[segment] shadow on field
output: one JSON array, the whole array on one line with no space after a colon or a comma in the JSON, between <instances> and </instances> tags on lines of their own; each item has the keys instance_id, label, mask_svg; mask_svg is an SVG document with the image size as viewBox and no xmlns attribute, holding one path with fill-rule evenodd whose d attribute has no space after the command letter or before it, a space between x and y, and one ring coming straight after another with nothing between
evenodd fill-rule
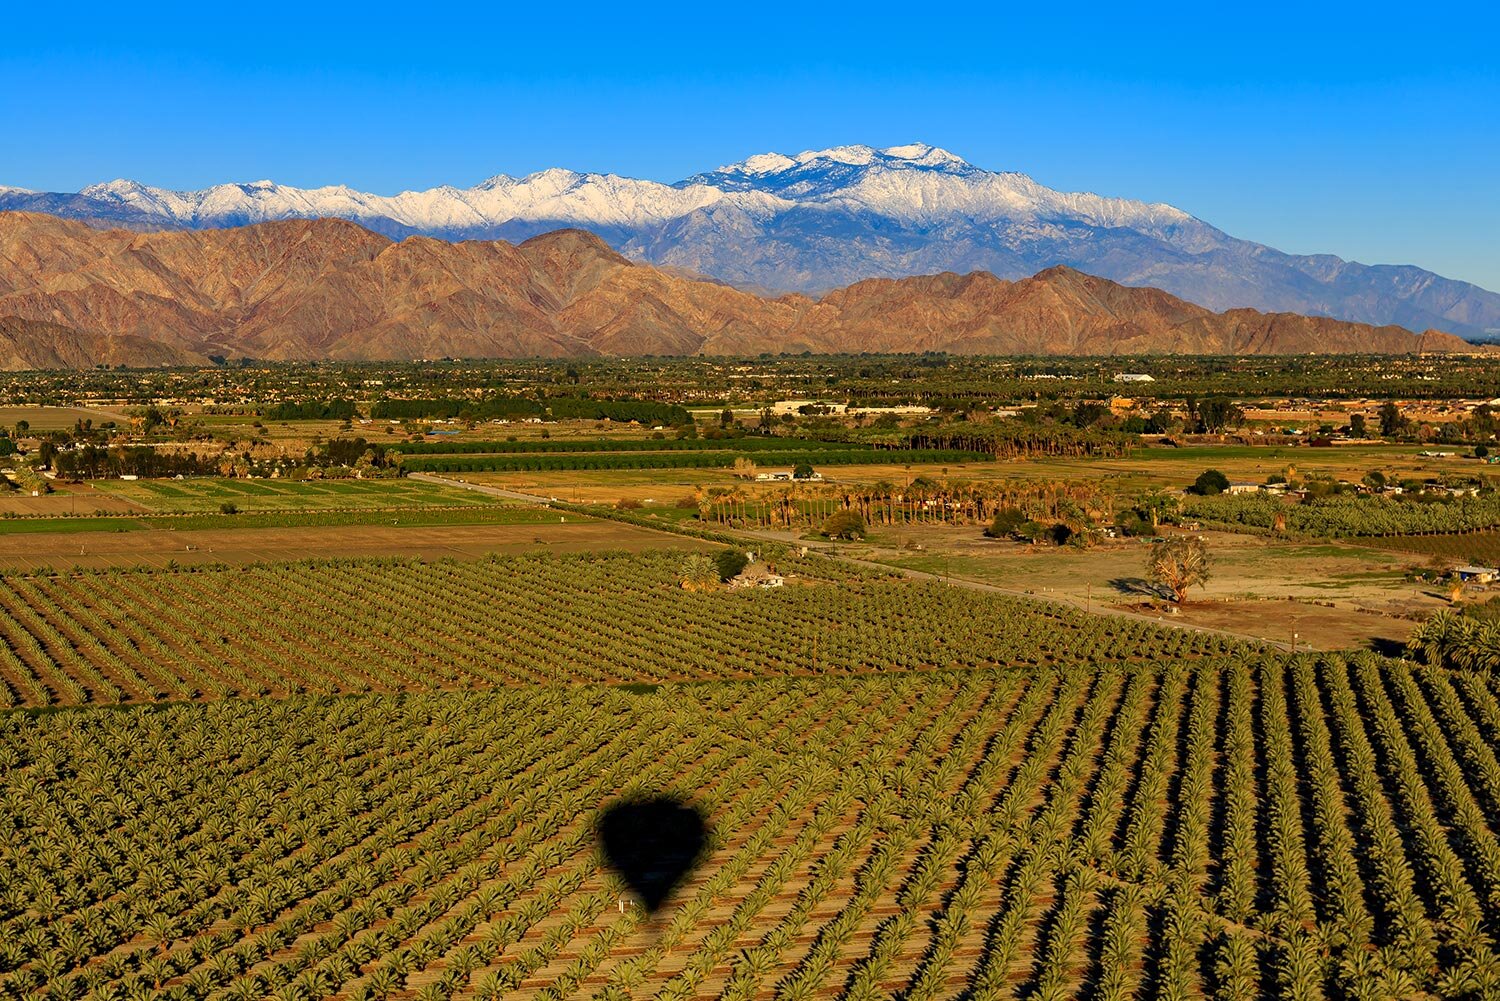
<instances>
[{"instance_id":1,"label":"shadow on field","mask_svg":"<svg viewBox=\"0 0 1500 1001\"><path fill-rule=\"evenodd\" d=\"M655 914L690 874L704 854L709 830L705 816L699 808L682 798L663 796L625 798L607 806L598 819L596 829L601 849L610 867L623 879L649 914Z\"/></svg>"},{"instance_id":2,"label":"shadow on field","mask_svg":"<svg viewBox=\"0 0 1500 1001\"><path fill-rule=\"evenodd\" d=\"M1124 596L1140 596L1152 598L1170 598L1171 594L1164 589L1143 578L1137 577L1118 577L1108 580L1108 586Z\"/></svg>"}]
</instances>

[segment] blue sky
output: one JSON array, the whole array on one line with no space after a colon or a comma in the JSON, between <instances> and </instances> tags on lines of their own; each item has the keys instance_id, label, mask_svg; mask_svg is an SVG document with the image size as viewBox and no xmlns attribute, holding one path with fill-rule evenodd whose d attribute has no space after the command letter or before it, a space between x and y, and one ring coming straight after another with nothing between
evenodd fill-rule
<instances>
[{"instance_id":1,"label":"blue sky","mask_svg":"<svg viewBox=\"0 0 1500 1001\"><path fill-rule=\"evenodd\" d=\"M486 7L199 5L28 6L7 11L0 53L0 183L61 191L120 176L179 189L262 177L300 186L340 183L384 193L561 166L672 180L768 149L790 152L846 143L932 142L990 169L1019 169L1054 187L1171 202L1234 234L1298 253L1328 252L1370 263L1414 263L1500 291L1500 18L1489 6L1352 4L968 5L669 6L577 3Z\"/></svg>"}]
</instances>

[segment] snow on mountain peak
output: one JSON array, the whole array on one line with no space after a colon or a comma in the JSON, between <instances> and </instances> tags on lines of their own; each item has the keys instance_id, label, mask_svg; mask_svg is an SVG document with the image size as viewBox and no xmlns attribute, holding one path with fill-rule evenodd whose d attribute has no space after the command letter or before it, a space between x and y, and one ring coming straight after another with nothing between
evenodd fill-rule
<instances>
[{"instance_id":1,"label":"snow on mountain peak","mask_svg":"<svg viewBox=\"0 0 1500 1001\"><path fill-rule=\"evenodd\" d=\"M544 169L519 178L499 174L465 190L447 186L386 196L364 193L340 185L304 190L264 180L216 186L198 191L170 191L120 179L85 189L82 194L190 225L236 225L252 221L330 216L374 223L388 221L410 231L434 233L489 231L512 223L627 227L663 224L709 208L765 218L795 206L828 211L856 211L922 225L961 220L990 223L1002 220L1075 220L1093 226L1158 228L1191 218L1173 207L1050 190L1023 174L991 172L975 166L949 151L926 143L914 142L880 149L859 143L789 154L766 152L674 184L558 168Z\"/></svg>"},{"instance_id":2,"label":"snow on mountain peak","mask_svg":"<svg viewBox=\"0 0 1500 1001\"><path fill-rule=\"evenodd\" d=\"M914 163L923 166L945 166L966 167L970 165L960 157L944 149L923 143L915 143L905 145L888 147L882 151L885 156Z\"/></svg>"},{"instance_id":3,"label":"snow on mountain peak","mask_svg":"<svg viewBox=\"0 0 1500 1001\"><path fill-rule=\"evenodd\" d=\"M795 157L797 164L808 164L822 161L853 166L866 166L874 163L880 154L873 147L859 144L833 147L827 149L814 151L804 151Z\"/></svg>"},{"instance_id":4,"label":"snow on mountain peak","mask_svg":"<svg viewBox=\"0 0 1500 1001\"><path fill-rule=\"evenodd\" d=\"M124 197L134 194L145 192L150 189L138 182L121 178L112 181L99 183L83 188L79 193L85 196L97 198Z\"/></svg>"},{"instance_id":5,"label":"snow on mountain peak","mask_svg":"<svg viewBox=\"0 0 1500 1001\"><path fill-rule=\"evenodd\" d=\"M722 166L714 173L737 173L755 175L772 174L796 165L796 161L782 154L774 152L754 155L736 164Z\"/></svg>"}]
</instances>

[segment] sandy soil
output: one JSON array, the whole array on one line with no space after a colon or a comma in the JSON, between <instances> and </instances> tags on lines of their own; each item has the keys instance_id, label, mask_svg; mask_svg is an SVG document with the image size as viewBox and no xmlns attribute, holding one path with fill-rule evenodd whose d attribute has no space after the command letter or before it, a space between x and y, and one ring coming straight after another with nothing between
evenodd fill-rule
<instances>
[{"instance_id":1,"label":"sandy soil","mask_svg":"<svg viewBox=\"0 0 1500 1001\"><path fill-rule=\"evenodd\" d=\"M90 484L66 484L56 483L53 493L34 498L22 490L0 494L0 515L11 513L22 515L71 515L88 516L100 511L115 514L141 513L148 510L128 499L97 490Z\"/></svg>"},{"instance_id":2,"label":"sandy soil","mask_svg":"<svg viewBox=\"0 0 1500 1001\"><path fill-rule=\"evenodd\" d=\"M1415 561L1408 555L1338 543L1300 544L1232 534L1205 532L1212 556L1212 577L1205 586L1192 592L1190 606L1178 613L1180 620L1286 643L1296 630L1301 641L1317 648L1330 649L1403 641L1419 618L1447 604L1438 594L1405 580L1403 569ZM1084 549L1041 547L984 539L978 528L923 527L874 536L877 547L867 547L871 556L921 570L967 578L1098 607L1128 608L1155 617L1159 612L1142 606L1154 599L1143 569L1149 544L1142 541L1125 541ZM922 545L922 550L896 549L897 545Z\"/></svg>"},{"instance_id":3,"label":"sandy soil","mask_svg":"<svg viewBox=\"0 0 1500 1001\"><path fill-rule=\"evenodd\" d=\"M1404 643L1416 625L1415 621L1344 606L1331 608L1298 601L1268 599L1260 601L1206 601L1190 602L1175 613L1159 604L1126 603L1113 606L1149 617L1224 630L1289 644L1295 642L1298 647L1325 650L1373 647L1390 653Z\"/></svg>"}]
</instances>

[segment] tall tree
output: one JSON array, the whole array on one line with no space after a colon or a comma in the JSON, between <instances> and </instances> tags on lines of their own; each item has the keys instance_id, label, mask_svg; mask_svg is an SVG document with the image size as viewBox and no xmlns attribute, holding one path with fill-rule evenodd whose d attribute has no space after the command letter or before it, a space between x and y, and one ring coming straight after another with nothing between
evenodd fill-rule
<instances>
[{"instance_id":1,"label":"tall tree","mask_svg":"<svg viewBox=\"0 0 1500 1001\"><path fill-rule=\"evenodd\" d=\"M1176 603L1182 604L1189 588L1202 585L1209 579L1210 574L1207 543L1200 538L1188 536L1172 536L1153 544L1147 559L1147 573L1150 581L1168 589Z\"/></svg>"}]
</instances>

